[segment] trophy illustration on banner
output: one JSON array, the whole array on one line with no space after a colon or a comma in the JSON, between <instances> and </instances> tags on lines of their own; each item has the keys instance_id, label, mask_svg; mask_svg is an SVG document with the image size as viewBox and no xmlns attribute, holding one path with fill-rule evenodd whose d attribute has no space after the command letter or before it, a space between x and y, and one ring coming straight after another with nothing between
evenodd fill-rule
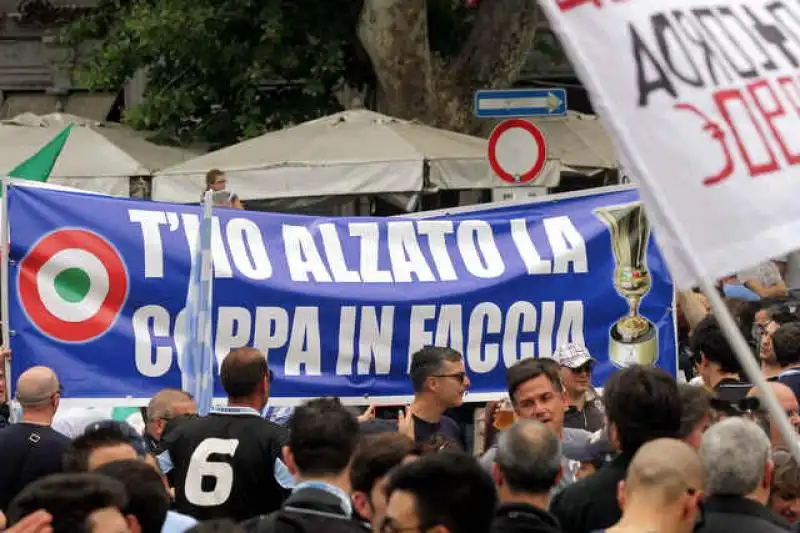
<instances>
[{"instance_id":1,"label":"trophy illustration on banner","mask_svg":"<svg viewBox=\"0 0 800 533\"><path fill-rule=\"evenodd\" d=\"M611 328L610 333L609 356L612 363L619 367L626 367L638 364L654 366L658 358L658 338L656 326L639 313L640 301L651 289L651 277L646 264L647 248L650 235L650 229L641 201L632 203L598 208L593 212L609 229L615 265L613 283L616 290L628 303L628 313L617 321Z\"/></svg>"}]
</instances>

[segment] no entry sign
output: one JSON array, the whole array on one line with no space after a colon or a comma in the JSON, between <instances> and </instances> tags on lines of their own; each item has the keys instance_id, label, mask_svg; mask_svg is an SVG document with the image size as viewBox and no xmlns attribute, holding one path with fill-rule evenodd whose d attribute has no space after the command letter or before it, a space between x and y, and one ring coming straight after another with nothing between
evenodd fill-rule
<instances>
[{"instance_id":1,"label":"no entry sign","mask_svg":"<svg viewBox=\"0 0 800 533\"><path fill-rule=\"evenodd\" d=\"M501 122L493 131L488 142L488 157L491 167L497 176L508 183L517 184L525 184L535 180L545 165L547 153L544 135L536 126L526 120L518 119L512 119Z\"/></svg>"}]
</instances>

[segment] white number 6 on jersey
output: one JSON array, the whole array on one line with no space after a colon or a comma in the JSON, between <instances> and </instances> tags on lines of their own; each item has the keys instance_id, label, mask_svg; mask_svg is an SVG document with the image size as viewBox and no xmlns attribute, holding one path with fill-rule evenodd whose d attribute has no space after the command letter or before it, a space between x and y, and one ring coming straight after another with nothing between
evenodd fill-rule
<instances>
[{"instance_id":1,"label":"white number 6 on jersey","mask_svg":"<svg viewBox=\"0 0 800 533\"><path fill-rule=\"evenodd\" d=\"M238 439L227 439L209 438L200 443L194 451L191 457L184 485L184 492L186 500L191 504L200 507L209 507L222 505L229 499L232 490L234 473L232 466L225 462L209 462L209 457L213 454L226 455L232 458L239 444ZM212 491L203 491L202 481L204 477L212 477L216 481Z\"/></svg>"}]
</instances>

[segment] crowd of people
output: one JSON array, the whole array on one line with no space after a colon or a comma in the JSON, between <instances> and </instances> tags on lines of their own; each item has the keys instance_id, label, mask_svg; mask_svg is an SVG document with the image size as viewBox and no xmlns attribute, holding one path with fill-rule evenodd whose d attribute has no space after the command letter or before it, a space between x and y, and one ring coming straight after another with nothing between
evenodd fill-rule
<instances>
[{"instance_id":1,"label":"crowd of people","mask_svg":"<svg viewBox=\"0 0 800 533\"><path fill-rule=\"evenodd\" d=\"M465 428L447 414L462 404L471 382L461 354L449 348L427 347L413 355L409 376L416 397L409 405L391 414L345 406L336 397L307 400L278 422L264 415L273 377L263 353L251 347L234 350L224 360L218 373L229 401L201 417L190 394L169 388L155 395L147 406L143 433L120 421L56 417L62 392L56 372L46 367L29 368L16 380L15 397L22 408L21 420L0 429L0 529L12 533L328 533L372 531L376 533L583 533L796 532L800 523L800 468L761 402L763 392L749 385L720 327L698 294L679 295L687 379L678 380L658 368L633 366L615 371L600 393L591 386L595 359L585 345L569 344L559 347L550 359L523 359L507 369L507 402L488 406L485 447L465 434ZM766 297L750 301L729 297L730 304L793 427L800 430L800 318L792 305Z\"/></svg>"}]
</instances>

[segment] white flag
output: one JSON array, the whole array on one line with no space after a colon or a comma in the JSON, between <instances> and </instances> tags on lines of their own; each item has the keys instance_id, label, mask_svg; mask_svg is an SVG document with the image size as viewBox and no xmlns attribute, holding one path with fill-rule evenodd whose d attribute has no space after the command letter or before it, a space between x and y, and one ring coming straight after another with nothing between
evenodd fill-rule
<instances>
[{"instance_id":1,"label":"white flag","mask_svg":"<svg viewBox=\"0 0 800 533\"><path fill-rule=\"evenodd\" d=\"M800 0L720 0L712 3L702 0L539 0L584 84L588 87L594 106L612 135L623 165L639 185L659 245L679 287L694 286L698 275L713 279L800 248ZM694 256L695 265L685 263L689 253Z\"/></svg>"}]
</instances>

